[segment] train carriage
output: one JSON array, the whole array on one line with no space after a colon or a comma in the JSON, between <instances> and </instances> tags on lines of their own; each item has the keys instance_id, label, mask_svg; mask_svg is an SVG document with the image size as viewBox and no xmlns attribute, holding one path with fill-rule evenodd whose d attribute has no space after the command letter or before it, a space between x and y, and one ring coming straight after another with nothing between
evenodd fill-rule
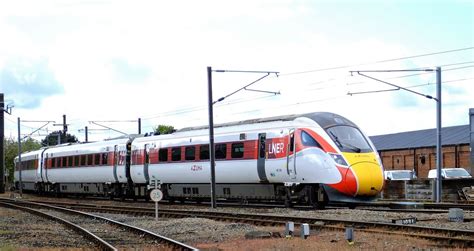
<instances>
[{"instance_id":1,"label":"train carriage","mask_svg":"<svg viewBox=\"0 0 474 251\"><path fill-rule=\"evenodd\" d=\"M120 196L129 180L126 165L127 147L131 141L128 137L121 139L83 144L72 144L49 148L44 151L43 180L42 187L47 191L52 191L56 193L76 193L93 194L110 195L111 193Z\"/></svg>"},{"instance_id":2,"label":"train carriage","mask_svg":"<svg viewBox=\"0 0 474 251\"><path fill-rule=\"evenodd\" d=\"M216 193L219 198L251 200L279 200L289 204L296 201L301 201L320 207L329 200L345 202L354 202L373 199L383 187L383 170L375 149L366 136L350 121L340 116L329 113L312 113L314 114L288 116L246 121L216 126L215 138L216 172ZM133 141L131 171L132 179L141 194L146 194L147 186L151 179L159 180L163 184L164 196L171 200L210 197L209 181L210 177L208 129L204 127L183 129L174 134L139 138Z\"/></svg>"},{"instance_id":3,"label":"train carriage","mask_svg":"<svg viewBox=\"0 0 474 251\"><path fill-rule=\"evenodd\" d=\"M42 182L42 168L41 170L42 162L42 156L45 149L42 149L34 151L22 154L21 167L22 172L21 172L23 184L22 189L27 190L35 190L38 183ZM19 158L15 157L14 161L15 165L14 180L17 181L20 179L20 174L19 170L20 170Z\"/></svg>"}]
</instances>

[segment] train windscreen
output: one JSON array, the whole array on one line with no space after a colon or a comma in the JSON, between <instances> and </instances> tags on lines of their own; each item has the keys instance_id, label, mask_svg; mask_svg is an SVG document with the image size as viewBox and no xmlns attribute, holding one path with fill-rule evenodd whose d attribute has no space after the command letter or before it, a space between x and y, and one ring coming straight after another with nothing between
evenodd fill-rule
<instances>
[{"instance_id":1,"label":"train windscreen","mask_svg":"<svg viewBox=\"0 0 474 251\"><path fill-rule=\"evenodd\" d=\"M357 128L349 126L335 126L326 129L326 130L332 139L336 144L342 152L351 152L360 153L371 152L373 151L371 147L364 136Z\"/></svg>"}]
</instances>

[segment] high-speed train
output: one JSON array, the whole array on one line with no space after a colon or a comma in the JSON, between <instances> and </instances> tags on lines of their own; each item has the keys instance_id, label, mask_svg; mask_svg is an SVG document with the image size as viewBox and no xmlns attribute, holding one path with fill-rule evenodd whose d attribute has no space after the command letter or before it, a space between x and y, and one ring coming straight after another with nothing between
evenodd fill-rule
<instances>
[{"instance_id":1,"label":"high-speed train","mask_svg":"<svg viewBox=\"0 0 474 251\"><path fill-rule=\"evenodd\" d=\"M329 202L353 203L374 200L384 186L383 166L376 150L368 137L351 121L339 115L325 112L274 117L223 124L215 127L215 163L216 195L219 200L260 201L281 202L290 207L293 203L307 204L321 208ZM180 130L171 134L163 135L129 137L92 143L72 144L46 148L22 154L22 189L42 193L100 195L104 196L128 198L147 198L152 182L159 181L165 199L170 201L199 200L210 200L209 127L195 127ZM16 157L15 186L19 187L19 165Z\"/></svg>"}]
</instances>

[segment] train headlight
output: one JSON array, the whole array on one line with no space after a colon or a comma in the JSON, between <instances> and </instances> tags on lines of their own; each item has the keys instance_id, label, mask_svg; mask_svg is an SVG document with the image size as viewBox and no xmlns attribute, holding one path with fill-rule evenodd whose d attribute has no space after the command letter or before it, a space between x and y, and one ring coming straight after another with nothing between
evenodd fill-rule
<instances>
[{"instance_id":1,"label":"train headlight","mask_svg":"<svg viewBox=\"0 0 474 251\"><path fill-rule=\"evenodd\" d=\"M345 160L342 155L338 154L329 153L329 154L336 164L343 165L343 166L347 166L347 162Z\"/></svg>"}]
</instances>

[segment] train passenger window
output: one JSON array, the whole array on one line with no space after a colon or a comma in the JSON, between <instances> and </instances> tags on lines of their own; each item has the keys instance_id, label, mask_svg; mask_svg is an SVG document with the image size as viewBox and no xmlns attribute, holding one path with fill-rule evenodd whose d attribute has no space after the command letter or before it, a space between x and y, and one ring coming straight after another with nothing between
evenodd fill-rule
<instances>
[{"instance_id":1,"label":"train passenger window","mask_svg":"<svg viewBox=\"0 0 474 251\"><path fill-rule=\"evenodd\" d=\"M95 159L94 164L95 166L100 165L100 154L95 154L94 157L94 161Z\"/></svg>"},{"instance_id":2,"label":"train passenger window","mask_svg":"<svg viewBox=\"0 0 474 251\"><path fill-rule=\"evenodd\" d=\"M243 158L244 154L244 143L233 143L231 146L231 157L234 158Z\"/></svg>"},{"instance_id":3,"label":"train passenger window","mask_svg":"<svg viewBox=\"0 0 474 251\"><path fill-rule=\"evenodd\" d=\"M60 166L65 167L67 167L68 166L67 161L67 157L62 157L62 165Z\"/></svg>"},{"instance_id":4,"label":"train passenger window","mask_svg":"<svg viewBox=\"0 0 474 251\"><path fill-rule=\"evenodd\" d=\"M208 160L210 158L209 155L209 145L201 145L200 148L200 160Z\"/></svg>"},{"instance_id":5,"label":"train passenger window","mask_svg":"<svg viewBox=\"0 0 474 251\"><path fill-rule=\"evenodd\" d=\"M68 166L73 166L73 156L69 156L68 159Z\"/></svg>"},{"instance_id":6,"label":"train passenger window","mask_svg":"<svg viewBox=\"0 0 474 251\"><path fill-rule=\"evenodd\" d=\"M107 165L108 163L108 153L102 153L102 165Z\"/></svg>"},{"instance_id":7,"label":"train passenger window","mask_svg":"<svg viewBox=\"0 0 474 251\"><path fill-rule=\"evenodd\" d=\"M86 164L86 155L80 155L80 164L81 166L85 166Z\"/></svg>"},{"instance_id":8,"label":"train passenger window","mask_svg":"<svg viewBox=\"0 0 474 251\"><path fill-rule=\"evenodd\" d=\"M225 159L226 157L226 144L216 144L215 149L215 158L218 159Z\"/></svg>"},{"instance_id":9,"label":"train passenger window","mask_svg":"<svg viewBox=\"0 0 474 251\"><path fill-rule=\"evenodd\" d=\"M89 165L89 166L93 164L93 155L91 154L89 155L87 155L87 165Z\"/></svg>"},{"instance_id":10,"label":"train passenger window","mask_svg":"<svg viewBox=\"0 0 474 251\"><path fill-rule=\"evenodd\" d=\"M78 167L79 165L79 160L80 156L76 156L78 155L74 156L74 166Z\"/></svg>"},{"instance_id":11,"label":"train passenger window","mask_svg":"<svg viewBox=\"0 0 474 251\"><path fill-rule=\"evenodd\" d=\"M168 148L162 148L160 149L159 150L159 160L160 162L164 162L168 161Z\"/></svg>"},{"instance_id":12,"label":"train passenger window","mask_svg":"<svg viewBox=\"0 0 474 251\"><path fill-rule=\"evenodd\" d=\"M172 148L172 161L180 161L181 159L181 147L175 147L177 148Z\"/></svg>"},{"instance_id":13,"label":"train passenger window","mask_svg":"<svg viewBox=\"0 0 474 251\"><path fill-rule=\"evenodd\" d=\"M51 160L51 168L57 167L56 166L56 160L57 159L53 158Z\"/></svg>"},{"instance_id":14,"label":"train passenger window","mask_svg":"<svg viewBox=\"0 0 474 251\"><path fill-rule=\"evenodd\" d=\"M310 135L306 132L305 131L301 131L301 140L303 145L306 146L314 146L322 149L321 145Z\"/></svg>"},{"instance_id":15,"label":"train passenger window","mask_svg":"<svg viewBox=\"0 0 474 251\"><path fill-rule=\"evenodd\" d=\"M193 146L189 146L185 148L185 160L195 160L195 147Z\"/></svg>"}]
</instances>

